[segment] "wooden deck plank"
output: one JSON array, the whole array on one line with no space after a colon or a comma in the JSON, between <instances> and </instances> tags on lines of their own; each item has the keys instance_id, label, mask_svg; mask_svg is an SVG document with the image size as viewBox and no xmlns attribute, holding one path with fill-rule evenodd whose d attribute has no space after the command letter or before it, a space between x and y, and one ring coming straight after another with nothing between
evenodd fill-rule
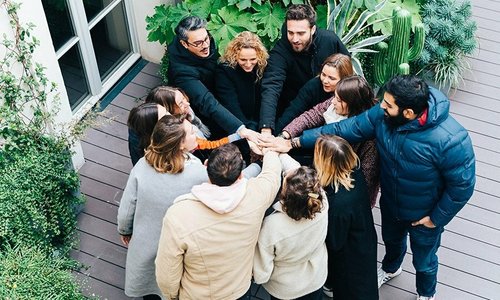
<instances>
[{"instance_id":1,"label":"wooden deck plank","mask_svg":"<svg viewBox=\"0 0 500 300\"><path fill-rule=\"evenodd\" d=\"M119 300L130 299L124 294L123 289L118 288L81 273L73 272L75 277L80 284L81 287L84 294L91 299L93 299L98 295L100 299L113 300Z\"/></svg>"},{"instance_id":2,"label":"wooden deck plank","mask_svg":"<svg viewBox=\"0 0 500 300\"><path fill-rule=\"evenodd\" d=\"M440 264L438 276L437 295L440 299L495 299L490 296L496 291L500 284L478 276L454 268L458 259L465 256L455 252L441 251L445 248L442 246L438 253ZM410 293L415 293L415 271L411 262L412 256L410 248L409 248L402 264L403 271L401 275L390 281L388 284L399 288ZM379 238L378 251L378 261L381 262L385 252L383 244L380 237L380 227L378 226L377 230ZM483 265L494 266L483 261ZM452 263L452 267L443 263ZM473 262L482 262L477 259ZM384 286L380 289L381 293L384 288ZM452 257L446 257L449 253ZM465 280L469 281L464 284ZM485 274L484 269L482 273Z\"/></svg>"},{"instance_id":3,"label":"wooden deck plank","mask_svg":"<svg viewBox=\"0 0 500 300\"><path fill-rule=\"evenodd\" d=\"M500 112L491 111L487 108L480 107L461 102L453 102L450 107L450 112L454 115L460 115L460 116L483 121L494 125L498 125L498 121L500 120ZM500 94L500 88L498 93Z\"/></svg>"},{"instance_id":4,"label":"wooden deck plank","mask_svg":"<svg viewBox=\"0 0 500 300\"><path fill-rule=\"evenodd\" d=\"M110 242L120 247L123 247L118 233L116 224L115 224L85 213L80 213L78 220L78 226L79 230L88 234L92 235L97 236Z\"/></svg>"},{"instance_id":5,"label":"wooden deck plank","mask_svg":"<svg viewBox=\"0 0 500 300\"><path fill-rule=\"evenodd\" d=\"M120 200L123 193L123 188L118 188L102 182L100 182L92 178L86 176L80 173L80 180L81 184L80 186L81 192L87 196L90 196L95 198L109 203L115 205L119 205Z\"/></svg>"},{"instance_id":6,"label":"wooden deck plank","mask_svg":"<svg viewBox=\"0 0 500 300\"><path fill-rule=\"evenodd\" d=\"M106 262L119 266L125 266L126 261L127 249L123 247L119 247L112 243L96 236L88 234L84 232L79 232L80 243L81 247L78 249L81 251L96 257Z\"/></svg>"},{"instance_id":7,"label":"wooden deck plank","mask_svg":"<svg viewBox=\"0 0 500 300\"><path fill-rule=\"evenodd\" d=\"M497 77L500 77L500 70L495 63L494 63L490 61L485 61L475 58L469 58L470 65L473 70L476 70L491 74Z\"/></svg>"},{"instance_id":8,"label":"wooden deck plank","mask_svg":"<svg viewBox=\"0 0 500 300\"><path fill-rule=\"evenodd\" d=\"M122 172L114 170L103 165L100 165L96 163L91 161L87 161L80 169L79 173L87 177L92 178L96 180L104 183L104 182L114 187L121 189L125 186L128 178L128 175Z\"/></svg>"},{"instance_id":9,"label":"wooden deck plank","mask_svg":"<svg viewBox=\"0 0 500 300\"><path fill-rule=\"evenodd\" d=\"M85 269L81 269L80 272L91 277L99 280L117 288L122 289L124 288L125 270L124 268L107 262L97 257L88 254L81 251L72 251L71 256L84 264L87 268Z\"/></svg>"},{"instance_id":10,"label":"wooden deck plank","mask_svg":"<svg viewBox=\"0 0 500 300\"><path fill-rule=\"evenodd\" d=\"M113 105L120 107L128 111L129 111L134 107L138 105L143 102L141 100L134 97L132 97L122 93L120 93L112 102Z\"/></svg>"},{"instance_id":11,"label":"wooden deck plank","mask_svg":"<svg viewBox=\"0 0 500 300\"><path fill-rule=\"evenodd\" d=\"M118 138L114 136L101 131L99 131L93 128L88 128L90 129L86 130L84 138L81 140L88 143L102 148L105 147L106 150L126 157L130 157L130 154L128 150L128 142L122 139Z\"/></svg>"},{"instance_id":12,"label":"wooden deck plank","mask_svg":"<svg viewBox=\"0 0 500 300\"><path fill-rule=\"evenodd\" d=\"M449 230L446 227L446 229L442 236L441 247L450 249L456 252L463 253L463 254L483 260L489 263L493 266L496 266L498 271L500 264L500 249L493 245L472 238ZM378 240L381 245L383 244L380 228L380 212L374 209L374 218L376 226L375 226L378 236ZM408 248L409 253L412 251Z\"/></svg>"},{"instance_id":13,"label":"wooden deck plank","mask_svg":"<svg viewBox=\"0 0 500 300\"><path fill-rule=\"evenodd\" d=\"M473 3L473 8L476 7L481 7L486 9L493 10L499 12L500 12L500 2L493 0L474 0Z\"/></svg>"},{"instance_id":14,"label":"wooden deck plank","mask_svg":"<svg viewBox=\"0 0 500 300\"><path fill-rule=\"evenodd\" d=\"M128 110L112 104L111 104L107 107L106 111L108 112L108 118L112 118L115 121L125 126L127 126L127 122L129 113L130 110Z\"/></svg>"},{"instance_id":15,"label":"wooden deck plank","mask_svg":"<svg viewBox=\"0 0 500 300\"><path fill-rule=\"evenodd\" d=\"M496 78L498 83L496 86L494 82L490 82L487 84L485 84L481 82L477 82L471 81L467 79L464 80L462 86L461 84L461 89L466 90L474 91L478 91L484 96L489 97L493 99L497 99L498 103L500 100L498 97L500 90L499 85L500 87L500 78ZM500 67L499 66L495 67L500 69Z\"/></svg>"},{"instance_id":16,"label":"wooden deck plank","mask_svg":"<svg viewBox=\"0 0 500 300\"><path fill-rule=\"evenodd\" d=\"M134 83L144 86L151 87L155 87L159 85L161 85L162 81L160 77L156 76L150 75L149 74L144 72L139 72L136 76L132 81Z\"/></svg>"},{"instance_id":17,"label":"wooden deck plank","mask_svg":"<svg viewBox=\"0 0 500 300\"><path fill-rule=\"evenodd\" d=\"M147 95L151 88L152 87L147 87L130 82L122 91L122 93L135 98L143 98Z\"/></svg>"},{"instance_id":18,"label":"wooden deck plank","mask_svg":"<svg viewBox=\"0 0 500 300\"><path fill-rule=\"evenodd\" d=\"M496 11L491 7L485 8L478 6L474 6L473 4L473 10L472 8L473 15L474 17L478 17L498 22L498 21L500 17L500 12Z\"/></svg>"},{"instance_id":19,"label":"wooden deck plank","mask_svg":"<svg viewBox=\"0 0 500 300\"><path fill-rule=\"evenodd\" d=\"M114 170L119 171L123 173L127 176L132 168L132 163L130 158L124 156L93 145L86 142L82 142L81 144L85 155L88 161L94 162L99 164L104 165Z\"/></svg>"},{"instance_id":20,"label":"wooden deck plank","mask_svg":"<svg viewBox=\"0 0 500 300\"><path fill-rule=\"evenodd\" d=\"M158 64L153 63L149 62L142 70L142 72L144 72L150 75L160 77L159 73L160 67L160 65Z\"/></svg>"},{"instance_id":21,"label":"wooden deck plank","mask_svg":"<svg viewBox=\"0 0 500 300\"><path fill-rule=\"evenodd\" d=\"M498 100L495 98L486 97L477 93L476 91L467 91L460 88L454 92L451 96L452 104L456 101L476 106L481 107L487 108L495 112L500 112L500 108L498 104Z\"/></svg>"},{"instance_id":22,"label":"wooden deck plank","mask_svg":"<svg viewBox=\"0 0 500 300\"><path fill-rule=\"evenodd\" d=\"M470 81L482 83L486 85L489 85L495 87L495 83L498 79L499 78L495 76L490 74L475 70L474 72L470 71L464 73L464 78ZM454 95L453 91L451 95L451 99L454 99L453 95ZM490 53L492 52L484 51L480 51L480 53L485 52ZM495 54L491 56L498 56Z\"/></svg>"},{"instance_id":23,"label":"wooden deck plank","mask_svg":"<svg viewBox=\"0 0 500 300\"><path fill-rule=\"evenodd\" d=\"M86 198L86 203L83 212L90 215L94 216L107 221L116 225L117 219L118 206L116 203L112 203L95 198L87 195Z\"/></svg>"},{"instance_id":24,"label":"wooden deck plank","mask_svg":"<svg viewBox=\"0 0 500 300\"><path fill-rule=\"evenodd\" d=\"M120 123L111 119L100 116L98 116L96 121L100 124L99 125L93 128L95 129L123 140L126 141L128 140L128 130L127 126L122 126L124 125Z\"/></svg>"}]
</instances>

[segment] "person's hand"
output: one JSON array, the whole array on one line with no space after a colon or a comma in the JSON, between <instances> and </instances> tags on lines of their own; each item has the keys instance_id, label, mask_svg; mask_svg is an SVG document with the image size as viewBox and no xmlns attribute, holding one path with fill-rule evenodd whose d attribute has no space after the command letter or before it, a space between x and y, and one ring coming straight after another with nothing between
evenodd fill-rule
<instances>
[{"instance_id":1,"label":"person's hand","mask_svg":"<svg viewBox=\"0 0 500 300\"><path fill-rule=\"evenodd\" d=\"M265 136L272 136L272 130L269 128L262 128L261 130L261 134Z\"/></svg>"},{"instance_id":2,"label":"person's hand","mask_svg":"<svg viewBox=\"0 0 500 300\"><path fill-rule=\"evenodd\" d=\"M258 146L261 148L267 148L270 150L278 152L285 153L291 150L292 149L291 142L290 140L286 140L280 137L266 136L261 136L260 143L259 141Z\"/></svg>"},{"instance_id":3,"label":"person's hand","mask_svg":"<svg viewBox=\"0 0 500 300\"><path fill-rule=\"evenodd\" d=\"M428 228L434 228L436 227L434 223L432 221L429 216L425 216L425 217L417 221L411 223L413 227L414 226L422 225Z\"/></svg>"},{"instance_id":4,"label":"person's hand","mask_svg":"<svg viewBox=\"0 0 500 300\"><path fill-rule=\"evenodd\" d=\"M247 141L248 144L252 152L258 155L263 156L262 148L261 148L255 143L251 141Z\"/></svg>"},{"instance_id":5,"label":"person's hand","mask_svg":"<svg viewBox=\"0 0 500 300\"><path fill-rule=\"evenodd\" d=\"M286 131L282 131L281 136L285 139L289 139L287 140L291 139L291 135Z\"/></svg>"},{"instance_id":6,"label":"person's hand","mask_svg":"<svg viewBox=\"0 0 500 300\"><path fill-rule=\"evenodd\" d=\"M252 141L250 142L258 143L261 135L257 132L247 128L242 128L238 133L241 137L247 139L247 141Z\"/></svg>"},{"instance_id":7,"label":"person's hand","mask_svg":"<svg viewBox=\"0 0 500 300\"><path fill-rule=\"evenodd\" d=\"M131 239L132 235L120 235L120 238L123 244L128 247L129 243Z\"/></svg>"}]
</instances>

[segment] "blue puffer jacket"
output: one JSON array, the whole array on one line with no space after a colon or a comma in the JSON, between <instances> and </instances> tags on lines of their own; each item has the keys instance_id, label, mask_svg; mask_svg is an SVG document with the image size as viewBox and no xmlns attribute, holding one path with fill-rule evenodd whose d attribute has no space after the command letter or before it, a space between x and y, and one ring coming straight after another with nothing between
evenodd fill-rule
<instances>
[{"instance_id":1,"label":"blue puffer jacket","mask_svg":"<svg viewBox=\"0 0 500 300\"><path fill-rule=\"evenodd\" d=\"M395 129L388 126L384 120L383 109L378 105L358 116L336 123L329 124L319 128L305 131L300 140L302 147L312 148L318 136L322 134L333 134L338 135L353 143L368 139L376 138L377 146L381 161L381 210L400 220L415 221L429 215L436 226L445 226L466 203L472 195L475 182L475 158L470 137L467 132L449 113L450 100L436 88L430 88L430 95L427 120L422 126L417 119Z\"/></svg>"}]
</instances>

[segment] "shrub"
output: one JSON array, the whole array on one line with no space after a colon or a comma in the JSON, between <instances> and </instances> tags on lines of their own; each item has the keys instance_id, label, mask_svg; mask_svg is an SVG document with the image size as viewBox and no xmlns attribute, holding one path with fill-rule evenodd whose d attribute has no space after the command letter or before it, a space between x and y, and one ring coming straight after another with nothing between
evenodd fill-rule
<instances>
[{"instance_id":1,"label":"shrub","mask_svg":"<svg viewBox=\"0 0 500 300\"><path fill-rule=\"evenodd\" d=\"M57 251L65 254L72 247L76 225L75 206L82 202L81 197L75 196L74 192L79 186L78 176L70 164L71 155L64 144L51 137L40 137L34 138L23 134L23 138L19 138L15 148L8 144L0 153L0 250L7 244L14 245L19 244L28 246L37 245L48 252ZM20 140L30 140L30 143L19 143Z\"/></svg>"},{"instance_id":2,"label":"shrub","mask_svg":"<svg viewBox=\"0 0 500 300\"><path fill-rule=\"evenodd\" d=\"M477 27L476 22L472 20L471 4L469 0L428 0L421 8L421 13L426 33L426 37L424 49L421 56L416 62L416 66L424 78L430 79L439 85L440 88L446 85L457 87L462 79L462 75L469 67L466 57L474 52L477 46L475 35Z\"/></svg>"},{"instance_id":3,"label":"shrub","mask_svg":"<svg viewBox=\"0 0 500 300\"><path fill-rule=\"evenodd\" d=\"M72 262L62 258L56 258L48 256L43 249L32 247L6 247L0 254L0 299L40 299L65 300L70 299L74 300L85 299L70 272L66 271L72 266Z\"/></svg>"}]
</instances>

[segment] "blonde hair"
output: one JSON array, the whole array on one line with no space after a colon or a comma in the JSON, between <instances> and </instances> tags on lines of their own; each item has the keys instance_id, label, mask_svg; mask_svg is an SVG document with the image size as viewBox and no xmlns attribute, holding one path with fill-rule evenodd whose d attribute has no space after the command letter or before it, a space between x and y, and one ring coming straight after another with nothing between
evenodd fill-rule
<instances>
[{"instance_id":1,"label":"blonde hair","mask_svg":"<svg viewBox=\"0 0 500 300\"><path fill-rule=\"evenodd\" d=\"M267 65L267 60L269 56L267 50L260 39L257 35L249 31L243 31L237 35L234 39L229 42L226 48L224 55L220 58L220 62L228 64L231 68L235 68L238 64L237 60L241 49L246 48L255 49L257 56L257 80L261 79L263 75L264 70Z\"/></svg>"},{"instance_id":2,"label":"blonde hair","mask_svg":"<svg viewBox=\"0 0 500 300\"><path fill-rule=\"evenodd\" d=\"M181 148L186 135L183 123L185 116L183 115L164 115L157 123L151 136L151 143L147 148L144 156L147 163L153 167L157 172L174 174L181 173L183 170L186 157L184 152Z\"/></svg>"},{"instance_id":3,"label":"blonde hair","mask_svg":"<svg viewBox=\"0 0 500 300\"><path fill-rule=\"evenodd\" d=\"M314 158L314 165L318 173L319 181L322 186L332 185L337 193L340 186L343 186L347 191L354 187L354 180L351 175L354 169L359 166L359 159L355 152L347 141L340 137L336 136L325 135L318 138L318 139L315 145Z\"/></svg>"}]
</instances>

